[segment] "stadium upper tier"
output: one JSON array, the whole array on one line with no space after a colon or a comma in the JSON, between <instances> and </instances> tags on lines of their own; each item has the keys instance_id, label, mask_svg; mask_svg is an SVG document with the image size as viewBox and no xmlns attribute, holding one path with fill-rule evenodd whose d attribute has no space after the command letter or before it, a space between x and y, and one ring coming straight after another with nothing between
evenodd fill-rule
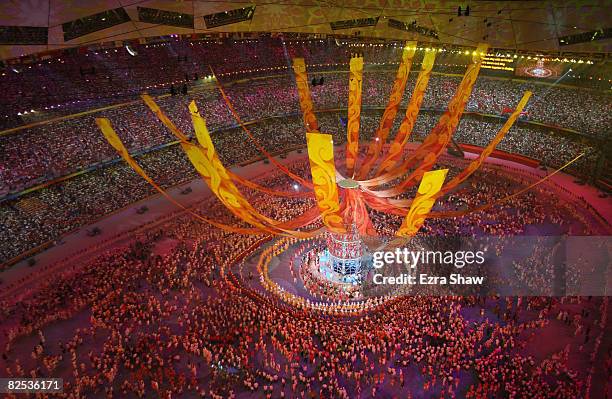
<instances>
[{"instance_id":1,"label":"stadium upper tier","mask_svg":"<svg viewBox=\"0 0 612 399\"><path fill-rule=\"evenodd\" d=\"M282 41L278 39L262 38L258 40L223 40L197 41L181 40L133 46L136 56L132 56L122 47L103 50L76 49L52 56L42 56L31 62L6 65L0 76L0 88L3 94L0 100L0 128L8 128L26 124L34 120L47 119L55 116L70 114L113 103L117 103L136 98L144 90L154 93L167 93L171 83L182 85L185 81L192 82L196 74L200 78L211 75L213 71L220 80L226 81L257 75L287 74L293 57L303 57L310 71L346 69L350 55L356 52L363 53L367 69L383 68L395 71L401 55L401 47L390 45L373 46L337 45L335 40ZM571 66L574 72L564 73L562 83L597 84L609 89L609 82L598 77L594 80L573 78L582 74L583 78L605 68L598 65L569 63L560 70L565 71ZM439 52L436 56L434 71L463 74L472 56L450 52ZM425 51L418 50L413 65L413 70L417 71ZM483 69L480 75L505 73L505 77L513 76L511 72ZM392 83L391 77L388 82L389 88Z\"/></svg>"},{"instance_id":2,"label":"stadium upper tier","mask_svg":"<svg viewBox=\"0 0 612 399\"><path fill-rule=\"evenodd\" d=\"M49 179L65 175L102 161L116 158L116 154L103 138L94 121L95 117L108 117L132 151L140 151L172 141L173 137L141 102L103 110L71 118L30 127L0 137L0 194L18 191ZM528 89L535 92L522 119L573 129L584 135L606 140L609 133L612 117L609 95L592 90L557 87L483 77L478 80L466 110L487 114L500 115L517 104L523 92ZM295 115L299 113L299 104L294 82L287 75L247 81L228 87L228 94L244 121L257 120L265 117ZM201 85L186 96L167 96L159 100L159 104L177 125L185 132L193 132L187 109L188 101L195 99L207 120L209 126L212 130L234 126L235 122L222 98L213 85ZM324 84L311 88L316 111L347 107L348 74L344 72L312 74L326 78ZM377 71L365 73L363 107L384 107L394 79L394 73ZM423 104L424 109L442 111L460 81L460 76L436 74L432 76ZM509 144L512 137L521 137L520 128L515 128L501 146L555 165L561 157L541 152L534 144L545 139L534 132L533 136L538 138L519 146ZM417 131L424 133L433 126L434 120L424 112L417 123ZM568 139L555 137L550 143L541 145L547 149L570 144ZM411 76L403 101L404 106L408 102L416 76ZM297 125L290 134L304 141L303 128ZM482 143L475 134L465 142ZM464 132L463 122L457 136L460 141ZM324 126L328 132L334 126ZM402 121L398 115L396 122Z\"/></svg>"}]
</instances>

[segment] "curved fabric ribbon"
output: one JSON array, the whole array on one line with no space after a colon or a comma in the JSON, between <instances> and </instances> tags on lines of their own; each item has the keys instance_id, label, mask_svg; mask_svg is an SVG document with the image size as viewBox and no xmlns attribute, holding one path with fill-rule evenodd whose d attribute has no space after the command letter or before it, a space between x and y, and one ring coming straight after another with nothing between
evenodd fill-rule
<instances>
[{"instance_id":1,"label":"curved fabric ribbon","mask_svg":"<svg viewBox=\"0 0 612 399\"><path fill-rule=\"evenodd\" d=\"M313 104L309 88L305 62L303 58L295 58L293 61L293 68L299 97L299 101L303 116L304 123L307 131L318 131L319 129L317 120L313 110Z\"/></svg>"},{"instance_id":2,"label":"curved fabric ribbon","mask_svg":"<svg viewBox=\"0 0 612 399\"><path fill-rule=\"evenodd\" d=\"M362 197L362 192L357 188L344 188L346 204L344 215L344 220L346 225L355 225L360 234L367 236L376 236L377 233L369 216L365 201Z\"/></svg>"},{"instance_id":3,"label":"curved fabric ribbon","mask_svg":"<svg viewBox=\"0 0 612 399\"><path fill-rule=\"evenodd\" d=\"M382 198L378 197L370 192L366 191L362 191L361 194L366 204L371 208L380 212L392 214L400 216L404 216L408 213L408 208L412 202L412 200L407 200L408 202L406 206L395 204L393 202L394 200L387 198Z\"/></svg>"},{"instance_id":4,"label":"curved fabric ribbon","mask_svg":"<svg viewBox=\"0 0 612 399\"><path fill-rule=\"evenodd\" d=\"M392 170L402 155L415 125L424 97L431 74L435 59L436 53L432 51L426 53L421 66L421 70L416 81L415 87L398 132L389 148L388 152L379 165L374 175L378 176L382 173Z\"/></svg>"},{"instance_id":5,"label":"curved fabric ribbon","mask_svg":"<svg viewBox=\"0 0 612 399\"><path fill-rule=\"evenodd\" d=\"M495 136L483 150L478 157L471 162L467 167L451 180L444 185L437 195L437 197L440 197L456 187L463 182L482 166L484 162L506 135L510 129L514 124L527 104L531 96L531 92L527 91L510 116L499 130ZM365 197L374 203L380 209L388 208L386 209L406 207L412 205L412 200L387 200L385 201L377 196L378 192L364 188L364 192L370 197ZM372 197L377 199L371 199Z\"/></svg>"},{"instance_id":6,"label":"curved fabric ribbon","mask_svg":"<svg viewBox=\"0 0 612 399\"><path fill-rule=\"evenodd\" d=\"M312 189L312 184L306 180L290 171L287 167L276 160L258 141L244 124L234 108L219 81L217 79L217 86L228 108L236 121L247 135L251 141L264 156L274 165L289 177L306 187Z\"/></svg>"},{"instance_id":7,"label":"curved fabric ribbon","mask_svg":"<svg viewBox=\"0 0 612 399\"><path fill-rule=\"evenodd\" d=\"M138 174L161 194L172 203L185 211L197 219L226 231L234 233L257 235L266 234L266 231L259 229L240 228L216 222L201 216L181 204L173 198L149 177L136 161L132 158L127 149L117 135L111 125L109 120L105 118L96 118L96 122L106 139L111 145L134 171Z\"/></svg>"},{"instance_id":8,"label":"curved fabric ribbon","mask_svg":"<svg viewBox=\"0 0 612 399\"><path fill-rule=\"evenodd\" d=\"M235 181L249 188L272 195L276 195L291 198L304 198L313 196L313 192L304 192L294 193L283 191L270 189L248 180L228 170L229 176ZM189 142L189 138L179 129L172 122L149 95L143 94L141 97L145 103L158 118L166 128L168 128L172 134L182 142Z\"/></svg>"},{"instance_id":9,"label":"curved fabric ribbon","mask_svg":"<svg viewBox=\"0 0 612 399\"><path fill-rule=\"evenodd\" d=\"M279 223L257 212L239 192L232 182L227 171L218 159L203 118L199 116L194 101L190 105L190 111L197 116L194 121L196 136L201 147L189 143L188 138L167 119L150 97L144 95L143 99L155 113L164 117L159 120L165 119L164 124L181 140L181 144L193 165L205 179L211 190L233 214L242 220L260 229L257 230L238 228L211 221L192 212L177 202L155 183L133 159L110 125L108 119L99 119L97 122L108 141L120 154L132 168L163 195L175 204L201 220L228 231L246 234L266 234L264 233L287 235L306 238L319 233L321 229L308 232L286 230L291 228L300 227L313 223L318 219L318 215L313 212L317 208L311 208L310 212L306 212L295 220L283 223Z\"/></svg>"},{"instance_id":10,"label":"curved fabric ribbon","mask_svg":"<svg viewBox=\"0 0 612 399\"><path fill-rule=\"evenodd\" d=\"M439 198L453 189L463 182L477 170L481 167L485 160L490 155L505 136L520 115L527 103L532 93L528 91L524 95L512 114L500 129L496 135L487 146L483 150L480 155L455 177L445 184L435 196ZM407 209L412 205L413 200L409 199L402 199L398 200L378 197L376 191L372 191L364 188L363 194L367 204L374 209L385 212L403 216L407 213Z\"/></svg>"},{"instance_id":11,"label":"curved fabric ribbon","mask_svg":"<svg viewBox=\"0 0 612 399\"><path fill-rule=\"evenodd\" d=\"M386 190L376 191L376 195L383 197L391 197L399 195L422 178L424 173L431 169L439 156L446 147L458 125L478 75L482 61L488 49L488 44L480 44L473 54L473 63L469 65L467 70L454 96L450 102L447 111L442 115L437 124L419 147L396 171L390 172L377 178L359 182L361 186L379 185L403 175L414 164L421 161L418 167L396 187Z\"/></svg>"},{"instance_id":12,"label":"curved fabric ribbon","mask_svg":"<svg viewBox=\"0 0 612 399\"><path fill-rule=\"evenodd\" d=\"M375 135L369 145L366 157L357 175L357 179L364 179L368 174L371 167L377 159L388 137L401 102L403 94L405 90L417 44L417 41L410 41L405 45L403 49L400 63L388 102Z\"/></svg>"},{"instance_id":13,"label":"curved fabric ribbon","mask_svg":"<svg viewBox=\"0 0 612 399\"><path fill-rule=\"evenodd\" d=\"M292 231L278 227L280 223L258 212L240 192L233 183L226 170L217 155L206 125L204 118L200 116L195 102L191 101L189 108L196 136L199 146L184 142L180 144L193 165L219 200L238 218L254 226L273 234L286 233L296 237L304 238L312 236L312 232Z\"/></svg>"},{"instance_id":14,"label":"curved fabric ribbon","mask_svg":"<svg viewBox=\"0 0 612 399\"><path fill-rule=\"evenodd\" d=\"M353 176L356 161L358 157L359 145L359 137L362 91L363 68L364 62L363 57L352 57L350 61L349 89L348 110L347 134L346 155L346 166L348 175Z\"/></svg>"},{"instance_id":15,"label":"curved fabric ribbon","mask_svg":"<svg viewBox=\"0 0 612 399\"><path fill-rule=\"evenodd\" d=\"M444 186L437 195L439 197L447 193L451 190L455 188L469 177L478 169L479 169L489 155L493 152L495 148L502 140L508 132L522 112L532 94L530 91L526 91L516 108L493 139L481 153L477 158L470 162L467 168L466 168L446 184Z\"/></svg>"}]
</instances>

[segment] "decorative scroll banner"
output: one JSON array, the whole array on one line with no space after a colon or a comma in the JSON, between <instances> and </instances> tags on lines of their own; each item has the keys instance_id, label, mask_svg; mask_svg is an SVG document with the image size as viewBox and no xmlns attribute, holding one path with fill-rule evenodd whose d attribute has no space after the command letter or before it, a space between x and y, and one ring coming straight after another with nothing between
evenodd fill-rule
<instances>
[{"instance_id":1,"label":"decorative scroll banner","mask_svg":"<svg viewBox=\"0 0 612 399\"><path fill-rule=\"evenodd\" d=\"M235 181L243 185L252 189L272 195L276 195L291 198L304 198L313 196L313 192L289 192L271 189L262 186L230 171L227 171L231 178ZM189 142L189 138L172 123L150 96L145 94L140 96L145 103L159 119L165 127L169 129L174 136L182 142Z\"/></svg>"},{"instance_id":2,"label":"decorative scroll banner","mask_svg":"<svg viewBox=\"0 0 612 399\"><path fill-rule=\"evenodd\" d=\"M348 175L353 177L355 164L358 156L359 144L359 137L362 90L363 68L364 62L363 57L353 57L350 61L349 92L348 107L347 139L346 152L346 166Z\"/></svg>"},{"instance_id":3,"label":"decorative scroll banner","mask_svg":"<svg viewBox=\"0 0 612 399\"><path fill-rule=\"evenodd\" d=\"M483 164L486 159L494 150L499 143L505 136L519 116L529 100L532 94L530 91L526 91L516 108L510 117L509 117L493 139L481 153L480 155L469 164L467 168L462 171L447 183L444 186L437 195L438 198L456 187L464 181L478 169Z\"/></svg>"},{"instance_id":4,"label":"decorative scroll banner","mask_svg":"<svg viewBox=\"0 0 612 399\"><path fill-rule=\"evenodd\" d=\"M381 162L375 174L377 176L392 169L400 158L409 139L416 121L421 107L431 74L434 63L436 53L432 51L426 53L421 66L421 70L417 79L411 99L406 110L405 115L397 134L387 153L386 157Z\"/></svg>"},{"instance_id":5,"label":"decorative scroll banner","mask_svg":"<svg viewBox=\"0 0 612 399\"><path fill-rule=\"evenodd\" d=\"M415 235L423 224L435 202L437 194L441 188L448 172L448 168L439 170L425 172L419 186L417 194L412 203L412 205L401 226L396 233L397 236L404 237L411 237Z\"/></svg>"},{"instance_id":6,"label":"decorative scroll banner","mask_svg":"<svg viewBox=\"0 0 612 399\"><path fill-rule=\"evenodd\" d=\"M388 102L375 135L369 146L366 158L357 177L359 180L365 178L368 174L372 165L377 159L386 141L395 118L406 86L417 44L417 41L409 41L403 49L400 63Z\"/></svg>"},{"instance_id":7,"label":"decorative scroll banner","mask_svg":"<svg viewBox=\"0 0 612 399\"><path fill-rule=\"evenodd\" d=\"M308 155L311 167L312 181L314 186L315 196L317 200L323 222L330 230L337 232L344 232L343 219L340 213L340 209L338 189L336 183L336 173L334 159L334 152L332 136L328 134L314 133L310 132L306 134L307 141Z\"/></svg>"},{"instance_id":8,"label":"decorative scroll banner","mask_svg":"<svg viewBox=\"0 0 612 399\"><path fill-rule=\"evenodd\" d=\"M256 212L238 191L227 174L225 173L224 168L220 166L214 150L208 151L189 143L180 143L190 161L212 191L226 208L236 217L260 229L272 234L277 234L275 230L269 228L262 220L255 216Z\"/></svg>"},{"instance_id":9,"label":"decorative scroll banner","mask_svg":"<svg viewBox=\"0 0 612 399\"><path fill-rule=\"evenodd\" d=\"M278 228L279 223L258 212L239 191L234 185L225 168L219 159L211 139L204 119L200 116L195 102L192 101L189 107L197 139L200 147L183 141L181 146L196 169L203 178L211 190L230 212L240 219L254 226L273 234L286 233L297 237L304 238L311 236L310 232L290 231Z\"/></svg>"},{"instance_id":10,"label":"decorative scroll banner","mask_svg":"<svg viewBox=\"0 0 612 399\"><path fill-rule=\"evenodd\" d=\"M304 123L307 131L318 131L319 129L317 120L313 110L313 105L309 88L305 62L303 58L293 58L293 68L297 86L299 97L300 106L303 114Z\"/></svg>"},{"instance_id":11,"label":"decorative scroll banner","mask_svg":"<svg viewBox=\"0 0 612 399\"><path fill-rule=\"evenodd\" d=\"M477 78L482 60L486 54L488 48L488 44L480 44L473 54L473 61L469 66L455 94L449 103L447 111L441 117L436 125L424 141L415 151L400 167L377 178L358 182L363 186L379 185L390 181L404 174L414 164L421 161L418 167L396 187L386 190L376 191L376 195L383 197L391 197L399 195L421 178L423 174L431 169L439 156L449 143L462 115Z\"/></svg>"},{"instance_id":12,"label":"decorative scroll banner","mask_svg":"<svg viewBox=\"0 0 612 399\"><path fill-rule=\"evenodd\" d=\"M524 95L514 111L487 146L483 150L480 155L455 177L444 185L438 193L436 198L440 197L456 187L464 181L478 169L501 141L513 125L526 105L532 93L527 91ZM377 210L401 215L406 213L406 210L412 205L412 200L406 199L395 200L391 199L378 197L378 192L364 189L364 196L368 205Z\"/></svg>"},{"instance_id":13,"label":"decorative scroll banner","mask_svg":"<svg viewBox=\"0 0 612 399\"><path fill-rule=\"evenodd\" d=\"M257 235L265 234L266 230L241 228L216 222L201 216L187 208L174 199L170 195L151 179L135 160L131 157L127 149L117 135L111 125L109 120L105 118L96 118L96 122L107 140L117 151L130 167L161 194L172 203L185 211L197 219L226 231L234 233Z\"/></svg>"},{"instance_id":14,"label":"decorative scroll banner","mask_svg":"<svg viewBox=\"0 0 612 399\"><path fill-rule=\"evenodd\" d=\"M521 113L528 101L532 93L526 92L514 111L498 132L491 142L485 147L479 156L475 159L463 170L454 178L445 184L437 194L438 198L452 190L464 181L478 169L501 141L505 136ZM376 192L364 188L364 197L369 205L377 210L401 215L405 215L412 203L412 199L400 199L398 200L378 197Z\"/></svg>"},{"instance_id":15,"label":"decorative scroll banner","mask_svg":"<svg viewBox=\"0 0 612 399\"><path fill-rule=\"evenodd\" d=\"M268 189L255 183L241 177L226 170L217 158L204 118L199 115L195 102L192 101L189 107L191 113L197 115L197 122L193 122L196 129L196 137L203 150L207 150L211 148L218 163L227 175L249 187L274 195L282 195L288 197L304 197L312 195L312 193L288 193L280 191ZM260 214L244 200L248 205L249 211L256 219L262 220L266 223L275 225L272 226L292 235L302 237L306 237L308 233L291 231L285 230L297 227L302 227L315 222L319 218L318 211L315 215L316 208L311 208L310 212L306 212L301 216L289 222L281 223L276 223L272 220ZM179 130L163 113L151 97L147 95L142 95L143 100L162 122L184 145L191 146L186 135ZM197 158L196 150L191 149L192 155ZM236 193L242 197L236 188L232 185ZM237 217L242 218L242 216L235 213L230 209ZM196 163L194 166L197 169Z\"/></svg>"}]
</instances>

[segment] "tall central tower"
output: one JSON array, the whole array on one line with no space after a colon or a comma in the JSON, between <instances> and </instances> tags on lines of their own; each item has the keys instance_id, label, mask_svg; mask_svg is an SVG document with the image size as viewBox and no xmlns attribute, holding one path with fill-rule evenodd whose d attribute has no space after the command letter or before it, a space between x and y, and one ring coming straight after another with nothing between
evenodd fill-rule
<instances>
[{"instance_id":1,"label":"tall central tower","mask_svg":"<svg viewBox=\"0 0 612 399\"><path fill-rule=\"evenodd\" d=\"M329 253L331 270L339 275L340 279L345 281L358 279L362 269L362 258L364 254L364 244L361 239L358 228L353 224L346 227L346 233L338 233L328 232L326 237L327 249Z\"/></svg>"}]
</instances>

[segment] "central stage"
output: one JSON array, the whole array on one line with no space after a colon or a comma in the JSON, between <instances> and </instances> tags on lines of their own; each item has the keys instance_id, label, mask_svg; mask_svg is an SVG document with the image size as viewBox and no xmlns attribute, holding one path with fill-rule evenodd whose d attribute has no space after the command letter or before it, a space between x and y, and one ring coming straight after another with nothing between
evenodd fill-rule
<instances>
[{"instance_id":1,"label":"central stage","mask_svg":"<svg viewBox=\"0 0 612 399\"><path fill-rule=\"evenodd\" d=\"M360 260L343 260L348 267L348 273L343 273L341 269L337 265L338 262L334 263L335 260L327 249L319 253L319 273L326 279L336 283L358 285L361 281L361 274L354 272L361 269Z\"/></svg>"}]
</instances>

